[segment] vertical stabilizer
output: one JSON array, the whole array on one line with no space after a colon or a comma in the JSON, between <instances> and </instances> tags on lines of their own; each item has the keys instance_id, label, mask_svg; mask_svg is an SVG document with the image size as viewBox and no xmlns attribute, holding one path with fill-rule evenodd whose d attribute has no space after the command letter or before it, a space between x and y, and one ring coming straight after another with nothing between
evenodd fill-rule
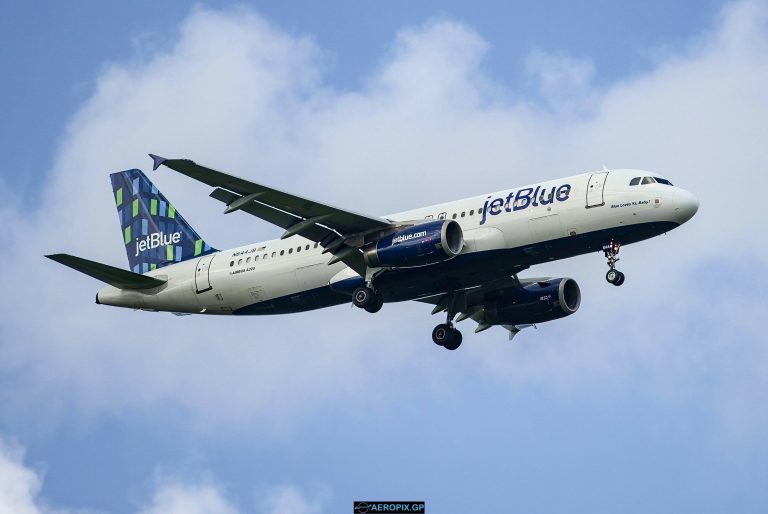
<instances>
[{"instance_id":1,"label":"vertical stabilizer","mask_svg":"<svg viewBox=\"0 0 768 514\"><path fill-rule=\"evenodd\" d=\"M115 173L110 175L124 242L130 267L133 272L142 273L174 263L179 262L217 251L206 243L186 221L174 207L140 170L133 169Z\"/></svg>"}]
</instances>

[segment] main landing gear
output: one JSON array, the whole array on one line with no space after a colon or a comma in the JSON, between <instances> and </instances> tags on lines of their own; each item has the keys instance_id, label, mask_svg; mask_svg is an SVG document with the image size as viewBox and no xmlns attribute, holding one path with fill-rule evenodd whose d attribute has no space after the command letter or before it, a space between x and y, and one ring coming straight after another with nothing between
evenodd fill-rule
<instances>
[{"instance_id":1,"label":"main landing gear","mask_svg":"<svg viewBox=\"0 0 768 514\"><path fill-rule=\"evenodd\" d=\"M463 338L461 332L452 326L452 323L447 323L445 324L440 324L436 326L432 333L432 338L434 343L449 350L456 350L461 344Z\"/></svg>"},{"instance_id":2,"label":"main landing gear","mask_svg":"<svg viewBox=\"0 0 768 514\"><path fill-rule=\"evenodd\" d=\"M446 323L437 325L432 332L432 338L434 343L447 349L452 351L457 349L461 345L463 337L460 331L453 327L453 319L455 315L453 304L452 301L447 310L447 316Z\"/></svg>"},{"instance_id":3,"label":"main landing gear","mask_svg":"<svg viewBox=\"0 0 768 514\"><path fill-rule=\"evenodd\" d=\"M616 263L619 259L617 256L620 249L620 244L612 239L609 243L604 245L603 248L604 254L608 261L609 270L606 274L606 280L610 283L616 286L619 286L623 284L625 280L625 275L616 269Z\"/></svg>"},{"instance_id":4,"label":"main landing gear","mask_svg":"<svg viewBox=\"0 0 768 514\"><path fill-rule=\"evenodd\" d=\"M462 342L462 333L453 326L453 320L455 313L452 306L448 310L446 323L438 325L432 332L432 338L434 343L449 350L454 350L458 349ZM364 309L368 312L373 313L377 312L382 308L384 301L383 296L370 286L366 285L357 288L353 293L352 297L353 303L356 307Z\"/></svg>"},{"instance_id":5,"label":"main landing gear","mask_svg":"<svg viewBox=\"0 0 768 514\"><path fill-rule=\"evenodd\" d=\"M372 288L367 286L360 286L353 293L353 303L356 307L365 309L368 313L376 313L382 308L384 301L383 296Z\"/></svg>"}]
</instances>

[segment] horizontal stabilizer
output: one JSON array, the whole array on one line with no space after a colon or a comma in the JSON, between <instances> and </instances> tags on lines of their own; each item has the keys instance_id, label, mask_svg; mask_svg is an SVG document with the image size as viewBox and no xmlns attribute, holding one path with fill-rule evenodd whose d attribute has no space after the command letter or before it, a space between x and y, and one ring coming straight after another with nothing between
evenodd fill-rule
<instances>
[{"instance_id":1,"label":"horizontal stabilizer","mask_svg":"<svg viewBox=\"0 0 768 514\"><path fill-rule=\"evenodd\" d=\"M48 258L120 289L137 290L154 288L163 285L166 281L139 274L126 270L89 260L66 254L53 254L45 256Z\"/></svg>"}]
</instances>

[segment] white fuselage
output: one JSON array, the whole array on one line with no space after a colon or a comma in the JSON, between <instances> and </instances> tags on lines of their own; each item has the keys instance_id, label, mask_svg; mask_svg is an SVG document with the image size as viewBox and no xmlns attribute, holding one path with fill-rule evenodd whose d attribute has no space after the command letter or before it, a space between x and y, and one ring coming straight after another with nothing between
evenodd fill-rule
<instances>
[{"instance_id":1,"label":"white fuselage","mask_svg":"<svg viewBox=\"0 0 768 514\"><path fill-rule=\"evenodd\" d=\"M614 238L627 245L665 232L691 219L699 204L690 193L678 187L658 183L630 186L630 179L654 174L636 170L612 170L584 174L389 215L383 218L395 221L409 221L444 218L457 220L463 230L465 245L460 255L447 262L420 269L435 269L465 286L472 286L473 282L503 277L534 264L600 250L601 245ZM335 284L363 280L342 262L328 265L331 256L315 243L299 236L284 239L261 242L222 251L150 271L146 275L166 280L166 284L156 289L133 291L107 287L98 292L97 301L102 304L142 309L186 313L227 314L263 314L293 312L349 302L348 287L335 288ZM391 291L383 293L388 301L406 300L444 292L446 287L439 279L414 285L414 270L403 270L404 278L398 286L398 270L394 270Z\"/></svg>"}]
</instances>

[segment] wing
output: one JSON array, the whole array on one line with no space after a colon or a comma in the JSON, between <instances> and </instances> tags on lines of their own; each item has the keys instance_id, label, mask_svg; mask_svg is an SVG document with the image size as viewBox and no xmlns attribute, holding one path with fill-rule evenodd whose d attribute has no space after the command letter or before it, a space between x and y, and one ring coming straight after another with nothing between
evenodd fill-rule
<instances>
[{"instance_id":1,"label":"wing","mask_svg":"<svg viewBox=\"0 0 768 514\"><path fill-rule=\"evenodd\" d=\"M367 241L393 228L394 224L386 220L348 211L278 190L205 167L186 159L167 159L151 154L155 169L162 165L215 188L209 196L226 204L225 213L241 210L286 229L281 238L299 235L321 244L326 251L335 255L328 263L342 261L361 275L365 275L365 265L359 248Z\"/></svg>"},{"instance_id":2,"label":"wing","mask_svg":"<svg viewBox=\"0 0 768 514\"><path fill-rule=\"evenodd\" d=\"M457 323L470 318L477 322L476 333L486 330L494 325L486 321L484 311L486 304L528 285L553 280L549 278L536 278L520 279L515 275L510 277L491 282L477 287L422 298L416 301L435 305L431 314L435 314L450 310L458 315L456 319ZM516 325L503 324L502 327L508 330L510 341L521 330L535 325L530 324Z\"/></svg>"}]
</instances>

